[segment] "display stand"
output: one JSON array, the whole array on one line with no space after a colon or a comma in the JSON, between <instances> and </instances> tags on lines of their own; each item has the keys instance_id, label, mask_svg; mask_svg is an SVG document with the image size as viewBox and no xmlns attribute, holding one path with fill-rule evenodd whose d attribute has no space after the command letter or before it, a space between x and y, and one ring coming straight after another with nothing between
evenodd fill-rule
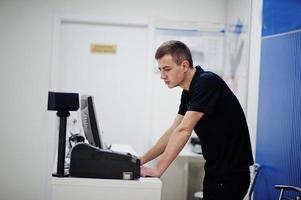
<instances>
[{"instance_id":1,"label":"display stand","mask_svg":"<svg viewBox=\"0 0 301 200\"><path fill-rule=\"evenodd\" d=\"M57 172L52 174L53 176L58 177L65 177L69 175L65 173L64 167L65 165L65 157L66 151L65 153L66 143L66 133L67 119L70 115L69 111L77 111L79 107L79 94L77 93L71 93L53 92L49 92L48 95L48 110L51 111L57 111L56 115L60 118L59 131L57 159Z\"/></svg>"},{"instance_id":2,"label":"display stand","mask_svg":"<svg viewBox=\"0 0 301 200\"><path fill-rule=\"evenodd\" d=\"M59 133L58 145L57 168L57 172L52 174L53 176L58 177L67 177L68 175L69 174L65 174L64 168L65 160L65 155L66 133L67 117L71 116L70 115L69 111L59 111L55 114L60 118Z\"/></svg>"}]
</instances>

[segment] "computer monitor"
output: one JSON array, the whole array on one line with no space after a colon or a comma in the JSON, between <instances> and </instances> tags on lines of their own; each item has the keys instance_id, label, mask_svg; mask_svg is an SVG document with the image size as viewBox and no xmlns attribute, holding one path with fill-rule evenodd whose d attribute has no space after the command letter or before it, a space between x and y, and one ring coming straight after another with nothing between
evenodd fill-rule
<instances>
[{"instance_id":1,"label":"computer monitor","mask_svg":"<svg viewBox=\"0 0 301 200\"><path fill-rule=\"evenodd\" d=\"M99 148L104 149L105 147L102 137L100 130L99 132L97 117L96 119L96 114L93 97L91 96L86 95L82 95L81 98L81 116L84 133L89 143L90 144L94 146Z\"/></svg>"}]
</instances>

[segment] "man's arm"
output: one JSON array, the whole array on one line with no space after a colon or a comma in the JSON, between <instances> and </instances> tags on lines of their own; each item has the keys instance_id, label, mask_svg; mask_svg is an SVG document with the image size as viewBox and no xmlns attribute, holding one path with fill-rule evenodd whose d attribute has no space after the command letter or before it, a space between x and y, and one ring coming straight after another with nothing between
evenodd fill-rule
<instances>
[{"instance_id":1,"label":"man's arm","mask_svg":"<svg viewBox=\"0 0 301 200\"><path fill-rule=\"evenodd\" d=\"M178 126L182 121L183 117L183 116L178 114L172 124L170 128L168 128L165 132L160 138L154 146L146 153L140 158L141 165L142 165L152 160L157 157L163 153L165 149L171 134Z\"/></svg>"},{"instance_id":2,"label":"man's arm","mask_svg":"<svg viewBox=\"0 0 301 200\"><path fill-rule=\"evenodd\" d=\"M180 124L174 130L170 136L168 142L164 151L160 159L156 164L154 168L150 168L142 166L141 169L141 175L144 176L151 176L160 177L181 151L187 142L191 135L193 129L197 123L201 118L204 114L205 113L192 111L187 111Z\"/></svg>"}]
</instances>

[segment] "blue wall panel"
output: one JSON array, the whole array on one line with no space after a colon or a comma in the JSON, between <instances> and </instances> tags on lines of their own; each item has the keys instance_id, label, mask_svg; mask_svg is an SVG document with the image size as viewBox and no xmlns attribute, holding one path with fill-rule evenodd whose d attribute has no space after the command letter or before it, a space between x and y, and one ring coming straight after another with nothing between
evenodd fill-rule
<instances>
[{"instance_id":1,"label":"blue wall panel","mask_svg":"<svg viewBox=\"0 0 301 200\"><path fill-rule=\"evenodd\" d=\"M298 30L296 29L301 29L301 0L264 0L263 3L263 16L262 35L264 36L291 31Z\"/></svg>"},{"instance_id":2,"label":"blue wall panel","mask_svg":"<svg viewBox=\"0 0 301 200\"><path fill-rule=\"evenodd\" d=\"M261 58L260 84L259 93L258 126L257 135L256 162L260 163L263 167L258 179L255 189L255 200L262 200L277 199L277 192L274 188L274 184L284 184L293 185L301 187L301 60L300 56L301 36L301 31L297 32L265 38L262 39Z\"/></svg>"}]
</instances>

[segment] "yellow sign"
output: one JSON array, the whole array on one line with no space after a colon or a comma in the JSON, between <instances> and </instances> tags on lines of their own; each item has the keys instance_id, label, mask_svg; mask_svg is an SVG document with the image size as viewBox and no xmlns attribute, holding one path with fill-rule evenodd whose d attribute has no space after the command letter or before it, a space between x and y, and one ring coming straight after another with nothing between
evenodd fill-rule
<instances>
[{"instance_id":1,"label":"yellow sign","mask_svg":"<svg viewBox=\"0 0 301 200\"><path fill-rule=\"evenodd\" d=\"M117 46L116 45L100 44L91 44L91 48L90 49L91 53L101 53L112 54L116 54L117 50Z\"/></svg>"}]
</instances>

